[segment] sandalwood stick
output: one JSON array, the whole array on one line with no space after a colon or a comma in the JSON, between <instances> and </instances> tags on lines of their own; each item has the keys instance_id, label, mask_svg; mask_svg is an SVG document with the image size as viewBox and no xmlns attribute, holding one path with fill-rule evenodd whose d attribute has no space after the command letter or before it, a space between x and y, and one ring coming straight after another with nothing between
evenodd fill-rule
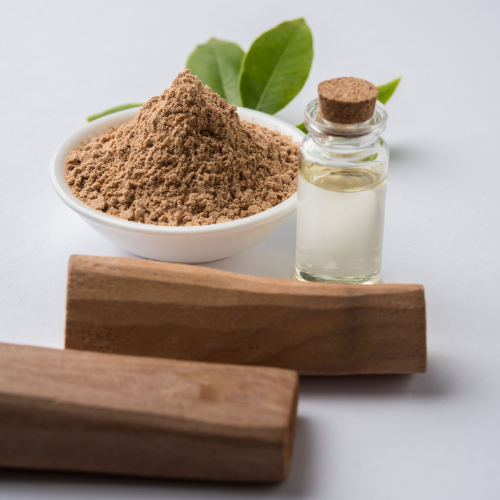
<instances>
[{"instance_id":1,"label":"sandalwood stick","mask_svg":"<svg viewBox=\"0 0 500 500\"><path fill-rule=\"evenodd\" d=\"M424 372L426 368L426 326L424 291L421 285L339 285L298 282L241 275L202 267L123 258L72 256L70 260L67 299L66 348L181 359L251 365L266 365L297 370L300 374L328 375L406 373Z\"/></svg>"},{"instance_id":2,"label":"sandalwood stick","mask_svg":"<svg viewBox=\"0 0 500 500\"><path fill-rule=\"evenodd\" d=\"M297 373L286 370L178 361L0 344L0 467L31 468L223 481L270 482L283 480L288 474L294 434L297 400Z\"/></svg>"}]
</instances>

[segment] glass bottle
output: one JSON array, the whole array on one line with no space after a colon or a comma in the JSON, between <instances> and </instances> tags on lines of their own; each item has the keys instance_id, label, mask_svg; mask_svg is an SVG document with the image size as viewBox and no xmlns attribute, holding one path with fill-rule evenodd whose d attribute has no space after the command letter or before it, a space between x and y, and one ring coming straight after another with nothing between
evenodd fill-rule
<instances>
[{"instance_id":1,"label":"glass bottle","mask_svg":"<svg viewBox=\"0 0 500 500\"><path fill-rule=\"evenodd\" d=\"M296 260L296 279L303 281L372 284L380 282L385 205L389 152L386 142L380 137L387 123L387 113L383 104L377 100L373 116L365 122L346 125L327 121L322 118L319 111L319 102L317 98L309 104L305 111L305 124L309 132L301 143L299 159Z\"/></svg>"}]
</instances>

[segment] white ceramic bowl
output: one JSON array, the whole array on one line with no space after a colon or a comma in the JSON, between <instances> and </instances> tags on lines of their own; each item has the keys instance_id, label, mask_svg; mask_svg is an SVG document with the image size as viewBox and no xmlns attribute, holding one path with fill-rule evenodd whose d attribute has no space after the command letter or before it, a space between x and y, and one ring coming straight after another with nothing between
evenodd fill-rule
<instances>
[{"instance_id":1,"label":"white ceramic bowl","mask_svg":"<svg viewBox=\"0 0 500 500\"><path fill-rule=\"evenodd\" d=\"M214 225L181 227L159 226L128 221L112 217L92 209L74 196L65 181L65 160L68 152L94 137L103 133L111 126L118 126L131 120L138 113L139 107L109 115L89 123L68 137L57 149L53 156L51 164L51 176L56 192L66 205L76 212L97 232L124 250L142 257L164 261L188 263L202 263L227 258L257 245L279 228L291 215L296 210L297 198L296 194L274 207L258 214L234 221ZM239 107L238 112L242 119L253 122L291 137L299 143L305 135L299 129L273 116L257 111Z\"/></svg>"}]
</instances>

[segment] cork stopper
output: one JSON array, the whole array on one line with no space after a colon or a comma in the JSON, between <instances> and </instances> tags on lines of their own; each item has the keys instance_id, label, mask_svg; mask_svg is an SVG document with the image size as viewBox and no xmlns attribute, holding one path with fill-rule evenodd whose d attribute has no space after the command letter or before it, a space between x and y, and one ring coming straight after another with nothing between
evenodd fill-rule
<instances>
[{"instance_id":1,"label":"cork stopper","mask_svg":"<svg viewBox=\"0 0 500 500\"><path fill-rule=\"evenodd\" d=\"M373 116L378 95L378 90L376 86L366 80L350 77L342 77L321 82L318 87L320 114L325 120L336 123L345 124L352 124L365 122Z\"/></svg>"}]
</instances>

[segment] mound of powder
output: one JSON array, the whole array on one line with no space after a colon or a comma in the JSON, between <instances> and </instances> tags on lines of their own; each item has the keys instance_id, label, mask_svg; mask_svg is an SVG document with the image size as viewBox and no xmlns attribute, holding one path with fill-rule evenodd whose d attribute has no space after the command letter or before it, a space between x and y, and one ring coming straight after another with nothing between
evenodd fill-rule
<instances>
[{"instance_id":1,"label":"mound of powder","mask_svg":"<svg viewBox=\"0 0 500 500\"><path fill-rule=\"evenodd\" d=\"M299 145L286 136L240 119L235 106L231 106L187 70L176 76L171 87L160 96L151 98L142 108L134 119L114 130L93 139L86 145L70 152L66 160L66 179L74 195L94 209L119 218L149 224L176 226L208 225L247 217L275 206L296 192Z\"/></svg>"}]
</instances>

